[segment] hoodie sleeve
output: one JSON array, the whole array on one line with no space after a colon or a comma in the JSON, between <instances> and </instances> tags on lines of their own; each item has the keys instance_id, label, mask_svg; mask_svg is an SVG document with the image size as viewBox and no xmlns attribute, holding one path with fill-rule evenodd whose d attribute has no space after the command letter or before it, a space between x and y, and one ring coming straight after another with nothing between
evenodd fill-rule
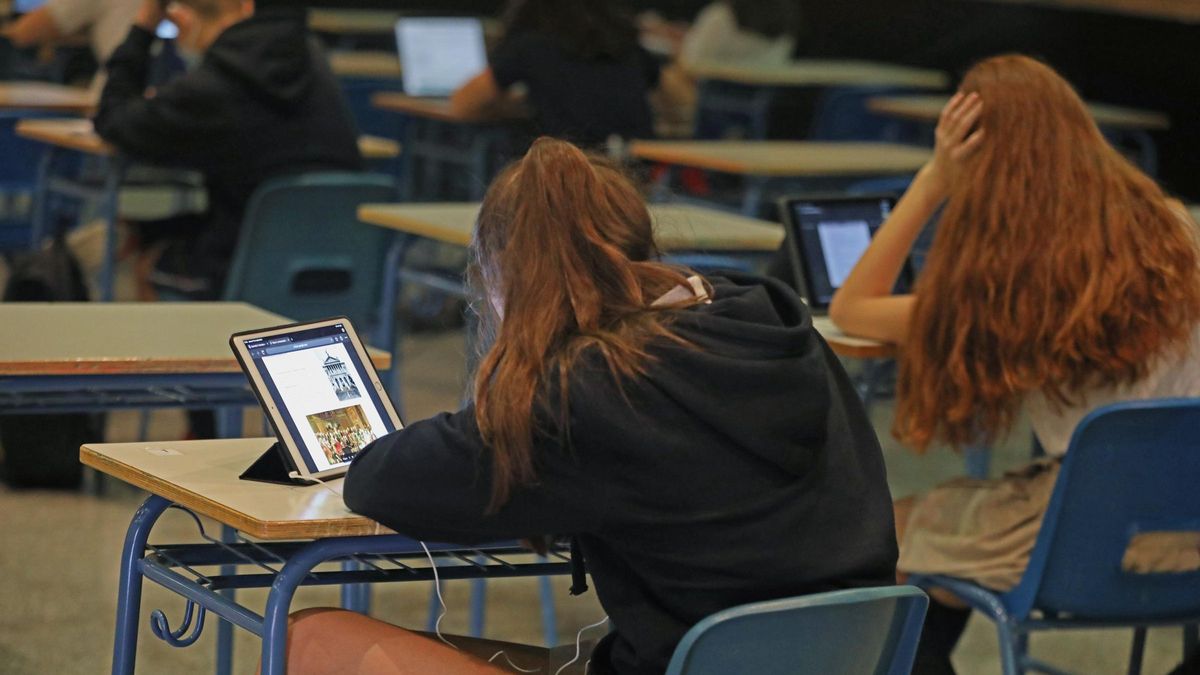
<instances>
[{"instance_id":1,"label":"hoodie sleeve","mask_svg":"<svg viewBox=\"0 0 1200 675\"><path fill-rule=\"evenodd\" d=\"M510 501L493 514L485 514L491 491L491 453L482 443L472 406L455 414L444 414L417 423L380 439L363 450L353 462L344 487L344 499L351 510L372 518L397 531L417 538L466 544L519 538L544 534L563 534L593 531L599 526L601 506L605 503L597 480L588 480L586 462L554 444L546 443L536 449L537 483L514 490Z\"/></svg>"},{"instance_id":2,"label":"hoodie sleeve","mask_svg":"<svg viewBox=\"0 0 1200 675\"><path fill-rule=\"evenodd\" d=\"M107 63L108 81L102 93L94 123L98 134L123 152L135 158L159 164L205 169L219 162L224 144L220 141L231 132L231 117L218 90L205 86L201 77L191 74L180 77L148 96L146 90L151 61L150 49L156 37L150 32L135 26Z\"/></svg>"}]
</instances>

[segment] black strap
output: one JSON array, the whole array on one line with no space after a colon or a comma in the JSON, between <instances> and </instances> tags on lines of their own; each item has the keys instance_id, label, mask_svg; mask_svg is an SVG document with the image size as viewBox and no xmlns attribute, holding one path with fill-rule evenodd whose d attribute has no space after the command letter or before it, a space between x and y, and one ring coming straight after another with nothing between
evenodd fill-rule
<instances>
[{"instance_id":1,"label":"black strap","mask_svg":"<svg viewBox=\"0 0 1200 675\"><path fill-rule=\"evenodd\" d=\"M570 595L577 596L589 591L586 578L586 563L578 542L577 538L572 537L570 541L570 549L572 580L572 584L569 590Z\"/></svg>"}]
</instances>

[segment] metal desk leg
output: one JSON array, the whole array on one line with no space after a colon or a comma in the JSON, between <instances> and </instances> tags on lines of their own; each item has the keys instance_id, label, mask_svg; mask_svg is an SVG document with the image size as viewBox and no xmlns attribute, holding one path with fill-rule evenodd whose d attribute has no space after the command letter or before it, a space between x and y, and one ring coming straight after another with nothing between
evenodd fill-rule
<instances>
[{"instance_id":1,"label":"metal desk leg","mask_svg":"<svg viewBox=\"0 0 1200 675\"><path fill-rule=\"evenodd\" d=\"M55 157L57 151L54 146L48 146L42 153L39 163L36 187L34 192L32 206L31 249L36 250L41 246L43 240L51 230L49 220L52 215L49 203L50 199L49 185Z\"/></svg>"},{"instance_id":2,"label":"metal desk leg","mask_svg":"<svg viewBox=\"0 0 1200 675\"><path fill-rule=\"evenodd\" d=\"M133 675L135 668L142 586L142 576L139 563L143 556L150 532L157 520L170 504L168 500L152 495L139 508L132 519L126 535L121 561L112 671L113 675Z\"/></svg>"},{"instance_id":3,"label":"metal desk leg","mask_svg":"<svg viewBox=\"0 0 1200 675\"><path fill-rule=\"evenodd\" d=\"M553 648L558 642L556 610L552 583L549 576L543 576L538 578L544 636L546 648ZM548 561L545 557L539 556L539 561Z\"/></svg>"},{"instance_id":4,"label":"metal desk leg","mask_svg":"<svg viewBox=\"0 0 1200 675\"><path fill-rule=\"evenodd\" d=\"M745 191L741 208L742 214L747 217L754 218L759 217L759 212L766 194L766 190L769 178L764 176L750 176L746 178Z\"/></svg>"},{"instance_id":5,"label":"metal desk leg","mask_svg":"<svg viewBox=\"0 0 1200 675\"><path fill-rule=\"evenodd\" d=\"M216 675L228 675L232 674L233 648L233 624L224 619L218 621L216 653ZM221 540L227 543L233 543L237 541L236 530L226 525L222 525ZM222 565L220 571L222 575L232 575L236 573L236 565ZM235 599L235 592L232 588L218 591L232 603Z\"/></svg>"},{"instance_id":6,"label":"metal desk leg","mask_svg":"<svg viewBox=\"0 0 1200 675\"><path fill-rule=\"evenodd\" d=\"M104 197L103 216L105 220L105 246L100 278L101 301L108 302L113 301L114 293L116 260L117 230L119 214L119 203L120 187L123 181L125 170L125 162L120 159L112 159L109 164L104 183Z\"/></svg>"},{"instance_id":7,"label":"metal desk leg","mask_svg":"<svg viewBox=\"0 0 1200 675\"><path fill-rule=\"evenodd\" d=\"M218 622L217 631L216 658L216 675L228 675L232 672L233 650L233 624L222 619ZM242 437L243 419L243 410L239 407L225 407L216 411L217 419L217 435L222 438L238 438ZM221 540L228 543L237 541L237 530L222 524ZM222 565L220 571L222 575L232 575L236 573L236 565ZM234 589L224 589L219 592L231 601L235 600L236 594Z\"/></svg>"}]
</instances>

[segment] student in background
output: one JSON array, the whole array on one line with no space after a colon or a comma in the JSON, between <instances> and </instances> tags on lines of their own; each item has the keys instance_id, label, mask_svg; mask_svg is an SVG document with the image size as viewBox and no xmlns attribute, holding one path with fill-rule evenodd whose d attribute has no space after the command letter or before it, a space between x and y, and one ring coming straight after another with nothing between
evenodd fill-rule
<instances>
[{"instance_id":1,"label":"student in background","mask_svg":"<svg viewBox=\"0 0 1200 675\"><path fill-rule=\"evenodd\" d=\"M556 533L574 535L613 628L590 657L590 671L597 674L661 675L681 635L708 614L741 603L836 589L892 583L896 547L881 451L853 387L813 326L801 299L779 282L744 276L704 279L658 261L650 217L636 187L609 164L560 141L541 138L521 161L497 177L483 202L474 239L471 278L485 310L480 332L493 340L478 372L474 402L462 411L414 423L369 445L356 459L343 486L347 506L407 535L437 541L492 541ZM469 639L450 638L461 650L362 615L334 610L308 610L296 615L289 641L289 673L505 672L468 655ZM547 665L512 659L523 668Z\"/></svg>"},{"instance_id":2,"label":"student in background","mask_svg":"<svg viewBox=\"0 0 1200 675\"><path fill-rule=\"evenodd\" d=\"M683 39L678 59L685 68L702 62L778 65L790 60L795 49L797 32L799 27L798 4L795 0L720 0L705 7L698 15Z\"/></svg>"},{"instance_id":3,"label":"student in background","mask_svg":"<svg viewBox=\"0 0 1200 675\"><path fill-rule=\"evenodd\" d=\"M659 64L640 46L632 15L618 9L615 2L588 0L511 0L502 16L504 35L490 56L490 67L461 87L451 98L452 108L461 115L478 116L509 99L512 87L522 85L538 132L591 147L600 147L611 135L627 139L653 137L653 121L648 97L659 81Z\"/></svg>"},{"instance_id":4,"label":"student in background","mask_svg":"<svg viewBox=\"0 0 1200 675\"><path fill-rule=\"evenodd\" d=\"M356 129L322 51L308 33L303 11L279 8L255 12L253 0L176 0L170 17L180 28L179 50L202 56L196 68L156 90L147 91L147 77L155 28L165 16L159 0L143 0L133 28L108 64L110 79L102 94L95 122L97 133L131 157L158 165L195 169L204 174L209 196L208 212L140 226L140 237L159 255L151 280L159 287L197 299L219 298L249 199L258 186L271 177L310 171L362 169Z\"/></svg>"},{"instance_id":5,"label":"student in background","mask_svg":"<svg viewBox=\"0 0 1200 675\"><path fill-rule=\"evenodd\" d=\"M1027 57L1011 55L991 58L971 68L938 122L934 160L923 168L833 300L830 316L845 332L901 344L894 433L919 451L938 441L958 447L1004 434L1023 410L1049 458L994 480L951 483L895 504L902 573L948 573L999 591L1011 590L1024 572L1064 454L1076 424L1094 408L1121 400L1200 395L1200 258L1195 227L1181 207L1107 143L1077 93L1050 68ZM969 613L935 601L930 610L915 673L953 673L949 658ZM937 235L913 295L893 296L890 291L923 224L944 204Z\"/></svg>"},{"instance_id":6,"label":"student in background","mask_svg":"<svg viewBox=\"0 0 1200 675\"><path fill-rule=\"evenodd\" d=\"M47 0L45 4L0 29L0 36L9 39L16 48L23 48L50 45L62 39L86 30L91 49L98 63L104 64L125 37L142 0ZM95 92L99 92L104 82L103 73L97 73L92 85Z\"/></svg>"}]
</instances>

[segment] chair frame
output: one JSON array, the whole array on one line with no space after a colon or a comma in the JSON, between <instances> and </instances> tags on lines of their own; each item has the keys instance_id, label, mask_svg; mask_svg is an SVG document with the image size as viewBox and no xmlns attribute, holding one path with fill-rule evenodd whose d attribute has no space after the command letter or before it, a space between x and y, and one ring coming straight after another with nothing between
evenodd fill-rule
<instances>
[{"instance_id":1,"label":"chair frame","mask_svg":"<svg viewBox=\"0 0 1200 675\"><path fill-rule=\"evenodd\" d=\"M747 604L726 609L710 615L692 627L679 642L664 675L686 675L693 656L693 648L713 629L726 623L752 616L779 613L785 613L843 605L866 604L883 600L896 600L898 604L897 617L893 620L892 631L896 635L894 652L890 666L885 670L879 670L878 675L908 675L912 668L929 599L922 590L910 585L842 590ZM797 636L797 640L803 640L805 636Z\"/></svg>"},{"instance_id":2,"label":"chair frame","mask_svg":"<svg viewBox=\"0 0 1200 675\"><path fill-rule=\"evenodd\" d=\"M1145 618L1076 618L1039 608L1039 598L1044 588L1043 580L1064 507L1065 493L1078 464L1087 460L1088 444L1080 442L1091 425L1110 416L1154 409L1200 410L1200 399L1173 398L1121 402L1098 408L1083 418L1075 429L1026 570L1017 586L1005 593L996 592L966 580L943 575L912 574L908 582L926 590L945 589L994 622L998 635L1003 675L1022 675L1028 671L1060 675L1069 675L1069 672L1028 655L1029 635L1035 631L1133 627L1134 633L1128 672L1132 675L1140 674L1147 628L1183 625L1185 658L1200 646L1197 635L1200 624L1200 606L1182 615ZM1199 573L1184 573L1193 576Z\"/></svg>"}]
</instances>

